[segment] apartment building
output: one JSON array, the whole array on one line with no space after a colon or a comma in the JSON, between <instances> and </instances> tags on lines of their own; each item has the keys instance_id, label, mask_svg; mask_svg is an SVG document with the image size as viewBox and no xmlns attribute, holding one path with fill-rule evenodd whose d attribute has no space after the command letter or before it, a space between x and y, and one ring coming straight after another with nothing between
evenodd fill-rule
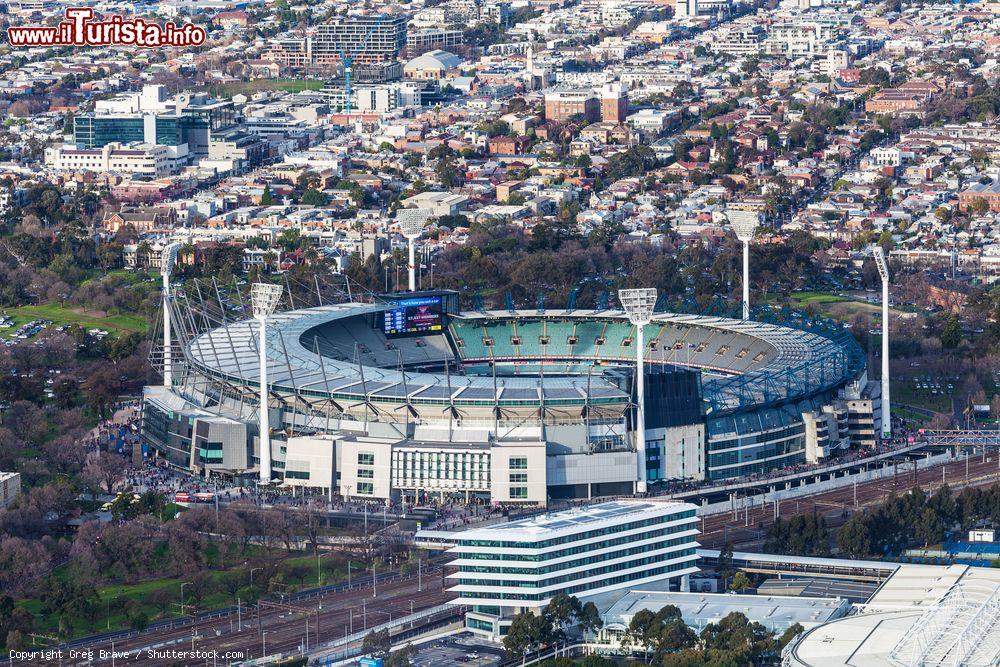
<instances>
[{"instance_id":1,"label":"apartment building","mask_svg":"<svg viewBox=\"0 0 1000 667\"><path fill-rule=\"evenodd\" d=\"M545 94L545 116L546 120L558 122L565 122L577 117L581 118L590 122L596 122L600 117L601 108L599 98L590 90L557 90Z\"/></svg>"}]
</instances>

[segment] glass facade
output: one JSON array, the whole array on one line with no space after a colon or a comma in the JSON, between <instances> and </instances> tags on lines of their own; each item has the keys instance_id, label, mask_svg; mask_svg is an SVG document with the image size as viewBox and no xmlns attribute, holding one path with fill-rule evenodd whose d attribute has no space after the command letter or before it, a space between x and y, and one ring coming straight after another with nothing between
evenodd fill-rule
<instances>
[{"instance_id":1,"label":"glass facade","mask_svg":"<svg viewBox=\"0 0 1000 667\"><path fill-rule=\"evenodd\" d=\"M558 592L574 594L604 590L693 568L697 560L696 549L697 520L694 507L686 504L669 505L632 501L591 506L595 514L565 512L548 516L544 521L555 529L547 532L526 519L526 531L510 528L511 537L535 534L535 539L504 539L504 530L497 530L495 540L486 532L464 538L458 533L456 547L451 551L458 559L457 587L458 602L487 606L493 600L505 607L540 606ZM616 520L609 522L599 513L606 507ZM636 511L628 511L632 505L639 507ZM567 532L566 527L579 529Z\"/></svg>"},{"instance_id":2,"label":"glass facade","mask_svg":"<svg viewBox=\"0 0 1000 667\"><path fill-rule=\"evenodd\" d=\"M74 117L74 142L78 147L87 149L100 148L112 142L124 143L145 141L145 119L138 115L124 116L96 116L88 114ZM209 119L199 115L186 115L182 116L157 116L154 121L155 131L155 144L173 146L189 142L189 133L194 130L207 130L211 124Z\"/></svg>"},{"instance_id":3,"label":"glass facade","mask_svg":"<svg viewBox=\"0 0 1000 667\"><path fill-rule=\"evenodd\" d=\"M74 118L74 142L79 148L88 149L100 148L112 142L124 143L144 141L144 121L142 117L122 117L83 115Z\"/></svg>"}]
</instances>

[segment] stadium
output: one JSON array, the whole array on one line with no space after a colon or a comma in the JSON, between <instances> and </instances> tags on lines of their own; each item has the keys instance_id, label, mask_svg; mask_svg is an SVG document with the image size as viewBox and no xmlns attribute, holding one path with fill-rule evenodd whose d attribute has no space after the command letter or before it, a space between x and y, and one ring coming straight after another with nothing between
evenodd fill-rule
<instances>
[{"instance_id":1,"label":"stadium","mask_svg":"<svg viewBox=\"0 0 1000 667\"><path fill-rule=\"evenodd\" d=\"M252 477L344 496L420 502L429 498L499 503L544 504L547 500L632 494L671 481L708 481L759 475L790 466L814 464L844 447L872 444L878 417L865 393L868 383L863 352L844 327L788 313L756 313L753 319L657 312L637 326L623 309L460 310L457 292L431 291L380 295L369 302L289 299L286 308L263 313L216 290L212 297L175 288L166 301L167 339L158 359L167 380L144 390L143 434L146 455L191 472L239 478ZM261 414L261 359L266 372L267 410ZM642 382L637 382L637 348L643 346Z\"/></svg>"}]
</instances>

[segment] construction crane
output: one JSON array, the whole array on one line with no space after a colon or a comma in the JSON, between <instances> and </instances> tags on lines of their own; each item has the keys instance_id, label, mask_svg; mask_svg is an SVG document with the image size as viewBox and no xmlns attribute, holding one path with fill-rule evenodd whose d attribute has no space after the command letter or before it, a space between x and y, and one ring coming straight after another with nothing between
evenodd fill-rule
<instances>
[{"instance_id":1,"label":"construction crane","mask_svg":"<svg viewBox=\"0 0 1000 667\"><path fill-rule=\"evenodd\" d=\"M348 56L342 47L338 47L339 52L342 60L345 80L346 104L346 113L349 124L352 106L352 66L355 59L358 54L367 44L369 39L373 33L382 23L382 17L380 14L374 24L369 28L361 42L355 50Z\"/></svg>"}]
</instances>

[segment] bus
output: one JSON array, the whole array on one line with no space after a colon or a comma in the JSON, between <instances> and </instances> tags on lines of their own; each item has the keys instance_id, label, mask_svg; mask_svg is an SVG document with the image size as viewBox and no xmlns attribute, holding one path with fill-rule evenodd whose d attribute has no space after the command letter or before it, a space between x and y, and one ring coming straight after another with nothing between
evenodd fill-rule
<instances>
[{"instance_id":1,"label":"bus","mask_svg":"<svg viewBox=\"0 0 1000 667\"><path fill-rule=\"evenodd\" d=\"M186 492L177 492L175 495L175 502L191 502L191 495Z\"/></svg>"},{"instance_id":2,"label":"bus","mask_svg":"<svg viewBox=\"0 0 1000 667\"><path fill-rule=\"evenodd\" d=\"M193 497L196 502L209 503L213 502L215 498L214 493L208 492L197 492L193 494Z\"/></svg>"}]
</instances>

